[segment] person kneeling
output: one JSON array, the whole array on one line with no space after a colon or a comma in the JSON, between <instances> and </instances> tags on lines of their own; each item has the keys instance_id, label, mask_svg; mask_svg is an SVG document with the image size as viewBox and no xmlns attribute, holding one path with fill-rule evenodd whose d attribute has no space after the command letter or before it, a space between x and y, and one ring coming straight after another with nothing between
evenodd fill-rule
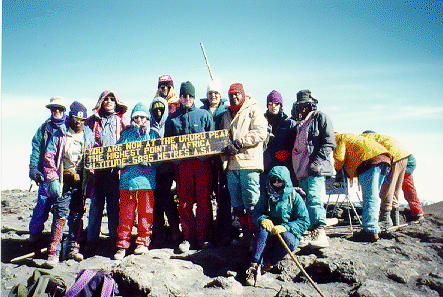
<instances>
[{"instance_id":1,"label":"person kneeling","mask_svg":"<svg viewBox=\"0 0 443 297\"><path fill-rule=\"evenodd\" d=\"M254 241L252 257L251 263L249 268L246 272L246 285L256 286L261 274L261 266L265 263L265 270L269 269L283 259L287 252L285 248L275 235L280 235L292 252L297 248L301 236L308 228L310 223L307 209L301 197L294 189L291 180L289 170L284 166L275 166L270 171L267 177L265 190L261 192L261 196L255 207L252 219L253 223L259 227Z\"/></svg>"}]
</instances>

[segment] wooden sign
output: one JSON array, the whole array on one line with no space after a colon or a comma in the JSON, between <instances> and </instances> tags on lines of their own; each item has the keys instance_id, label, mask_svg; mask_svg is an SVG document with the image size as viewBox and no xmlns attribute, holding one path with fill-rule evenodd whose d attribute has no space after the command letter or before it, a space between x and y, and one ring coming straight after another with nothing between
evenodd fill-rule
<instances>
[{"instance_id":1,"label":"wooden sign","mask_svg":"<svg viewBox=\"0 0 443 297\"><path fill-rule=\"evenodd\" d=\"M154 162L175 160L220 154L223 149L229 144L229 130L219 130L213 131L189 134L137 142L133 142L103 147L97 147L86 150L85 159L85 169L100 169L116 167L118 165L133 165L142 162L146 162L150 163Z\"/></svg>"}]
</instances>

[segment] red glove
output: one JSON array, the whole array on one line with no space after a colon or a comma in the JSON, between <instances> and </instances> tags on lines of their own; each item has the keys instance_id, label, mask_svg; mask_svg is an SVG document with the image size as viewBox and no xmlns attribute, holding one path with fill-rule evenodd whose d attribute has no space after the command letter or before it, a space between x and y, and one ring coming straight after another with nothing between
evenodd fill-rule
<instances>
[{"instance_id":1,"label":"red glove","mask_svg":"<svg viewBox=\"0 0 443 297\"><path fill-rule=\"evenodd\" d=\"M286 160L289 157L290 153L288 151L284 150L280 150L275 153L275 157L280 161L282 162Z\"/></svg>"}]
</instances>

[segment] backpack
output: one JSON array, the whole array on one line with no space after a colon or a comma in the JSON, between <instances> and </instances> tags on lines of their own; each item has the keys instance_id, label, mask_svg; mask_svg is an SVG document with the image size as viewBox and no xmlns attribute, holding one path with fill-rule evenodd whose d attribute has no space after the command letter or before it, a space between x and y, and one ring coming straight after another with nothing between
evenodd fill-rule
<instances>
[{"instance_id":1,"label":"backpack","mask_svg":"<svg viewBox=\"0 0 443 297\"><path fill-rule=\"evenodd\" d=\"M7 297L39 297L44 296L57 297L61 297L65 295L66 289L66 285L64 280L60 277L56 275L50 273L44 270L39 269L35 269L31 277L28 279L26 284L19 284L12 289Z\"/></svg>"},{"instance_id":2,"label":"backpack","mask_svg":"<svg viewBox=\"0 0 443 297\"><path fill-rule=\"evenodd\" d=\"M67 297L113 297L118 291L118 285L112 277L112 272L107 273L101 270L97 271L86 269L80 271L73 286L69 290L64 296Z\"/></svg>"}]
</instances>

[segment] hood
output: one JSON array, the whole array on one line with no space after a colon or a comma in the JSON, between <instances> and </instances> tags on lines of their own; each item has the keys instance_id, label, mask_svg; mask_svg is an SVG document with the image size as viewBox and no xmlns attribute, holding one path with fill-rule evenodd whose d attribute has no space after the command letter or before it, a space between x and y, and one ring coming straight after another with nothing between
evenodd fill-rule
<instances>
[{"instance_id":1,"label":"hood","mask_svg":"<svg viewBox=\"0 0 443 297\"><path fill-rule=\"evenodd\" d=\"M164 124L167 118L169 113L168 102L163 98L159 96L157 97L155 97L152 101L149 108L149 112L151 120L151 126L161 125ZM154 105L156 102L160 102L165 106L165 110L159 123L158 124L152 114L152 110Z\"/></svg>"},{"instance_id":2,"label":"hood","mask_svg":"<svg viewBox=\"0 0 443 297\"><path fill-rule=\"evenodd\" d=\"M95 114L98 114L99 111L103 102L103 100L108 94L112 93L116 99L116 114L125 114L128 108L121 100L120 98L114 91L110 90L104 90L106 91L102 92L100 96L96 105L93 110Z\"/></svg>"},{"instance_id":3,"label":"hood","mask_svg":"<svg viewBox=\"0 0 443 297\"><path fill-rule=\"evenodd\" d=\"M274 166L270 171L268 174L267 178L267 182L269 185L270 179L272 176L276 176L281 180L285 182L284 194L285 198L286 196L291 194L293 190L293 186L288 168L285 166Z\"/></svg>"}]
</instances>

